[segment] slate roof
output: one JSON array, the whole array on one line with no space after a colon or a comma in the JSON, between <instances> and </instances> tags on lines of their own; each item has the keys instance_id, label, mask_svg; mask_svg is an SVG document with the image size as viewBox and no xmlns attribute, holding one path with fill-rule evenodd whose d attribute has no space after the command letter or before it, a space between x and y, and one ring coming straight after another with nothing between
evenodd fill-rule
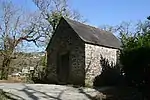
<instances>
[{"instance_id":1,"label":"slate roof","mask_svg":"<svg viewBox=\"0 0 150 100\"><path fill-rule=\"evenodd\" d=\"M92 27L93 26L86 25L77 21L76 21L69 19L65 19L67 18L63 19L67 21L67 22L73 29L83 41L89 43L97 45L109 47L114 48L120 49L121 48L120 45L121 47L121 42L110 32L105 31L98 28Z\"/></svg>"},{"instance_id":2,"label":"slate roof","mask_svg":"<svg viewBox=\"0 0 150 100\"><path fill-rule=\"evenodd\" d=\"M81 23L77 21L72 20L67 18L64 18L62 17L59 24L63 21L66 21L70 26L78 35L84 42L89 43L95 45L103 46L111 48L121 49L121 42L110 32L105 31L98 28L96 28L92 26ZM46 49L46 51L49 46L51 42L53 37L52 35L52 38L51 38L49 43ZM54 32L53 36L54 34L55 34Z\"/></svg>"}]
</instances>

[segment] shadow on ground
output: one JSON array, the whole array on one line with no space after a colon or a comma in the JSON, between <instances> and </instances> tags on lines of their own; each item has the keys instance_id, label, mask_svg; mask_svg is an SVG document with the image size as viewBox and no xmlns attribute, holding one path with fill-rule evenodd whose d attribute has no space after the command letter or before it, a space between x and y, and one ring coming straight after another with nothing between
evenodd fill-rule
<instances>
[{"instance_id":1,"label":"shadow on ground","mask_svg":"<svg viewBox=\"0 0 150 100\"><path fill-rule=\"evenodd\" d=\"M41 100L41 98L44 98L46 100L50 100L48 99L53 100L53 99L56 100L63 100L61 99L60 99L63 94L66 90L64 90L60 91L58 95L55 97L56 96L52 96L44 92L39 91L32 88L26 85L24 85L24 88L20 90L15 89L18 91L25 93L27 97L31 100ZM20 96L16 94L8 92L3 92L3 96L8 99L5 100L9 99L12 100L28 100L28 99L22 96Z\"/></svg>"},{"instance_id":2,"label":"shadow on ground","mask_svg":"<svg viewBox=\"0 0 150 100\"><path fill-rule=\"evenodd\" d=\"M23 92L32 100L41 100L40 97L47 99L52 99L59 100L63 100L61 99L60 99L62 95L65 90L60 91L57 97L53 96L50 95L44 92L39 91L32 88L28 86L24 85L26 87L21 90L19 90ZM36 96L36 94L37 94L37 95ZM39 97L39 95L40 95L40 96Z\"/></svg>"},{"instance_id":3,"label":"shadow on ground","mask_svg":"<svg viewBox=\"0 0 150 100\"><path fill-rule=\"evenodd\" d=\"M109 87L111 88L99 89L97 87L98 92L99 90L99 94L97 94L95 98L99 98L103 96L102 95L106 98L104 100L148 100L146 99L145 99L141 92L138 91L138 89L130 87ZM100 100L98 99L96 99L96 100ZM101 100L102 100L104 99L100 99Z\"/></svg>"},{"instance_id":4,"label":"shadow on ground","mask_svg":"<svg viewBox=\"0 0 150 100\"><path fill-rule=\"evenodd\" d=\"M29 86L31 85L22 84L21 88L22 87L24 87L20 89L18 88L13 88L12 91L10 90L11 91L7 90L9 91L6 90L5 94L4 94L6 98L10 99L11 100L44 100L42 99L47 100L67 100L65 99L70 100L70 99L72 100L76 100L80 99L81 100L86 98L90 98L88 99L93 100L93 98L90 94L92 91L93 93L93 89L91 89L90 88L90 93L86 93L89 92L89 90L85 91L85 89L81 87L75 88L68 86L62 87L64 86L57 86L53 88L51 88L53 89L49 88L48 87L46 91L48 92L43 91L43 89L39 89L43 87L36 88ZM51 90L47 91L48 89L51 89ZM41 86L40 84L39 86ZM37 85L36 87L38 87ZM70 92L71 90L71 94Z\"/></svg>"},{"instance_id":5,"label":"shadow on ground","mask_svg":"<svg viewBox=\"0 0 150 100\"><path fill-rule=\"evenodd\" d=\"M0 90L0 100L19 100L17 99L21 100L25 100L25 99L17 95L11 93L5 92L1 89Z\"/></svg>"},{"instance_id":6,"label":"shadow on ground","mask_svg":"<svg viewBox=\"0 0 150 100\"><path fill-rule=\"evenodd\" d=\"M95 88L96 92L97 91L94 95L90 95L95 91L89 91L88 88L86 88L80 87L75 89L78 91L74 93L78 93L82 94L79 96L83 95L89 99L90 100L147 100L145 99L144 99L141 93L137 91L138 90L133 88L127 87L111 87ZM3 92L2 93L4 97L10 100L30 100L28 99L33 100L43 100L43 99L47 100L66 100L61 98L63 97L63 96L68 89L69 88L61 89L55 94L55 91L52 90L52 92L53 94L40 91L41 90L36 90L33 88L27 85L23 84L23 88L19 90L16 89L16 90L24 93L27 97L27 98L21 95L13 93ZM42 99L40 98L44 98ZM67 96L66 97L67 99Z\"/></svg>"},{"instance_id":7,"label":"shadow on ground","mask_svg":"<svg viewBox=\"0 0 150 100\"><path fill-rule=\"evenodd\" d=\"M137 89L130 87L105 87L101 88L95 88L98 92L97 91L97 95L93 97L85 92L84 89L79 89L79 92L87 96L89 99L94 100L147 100L149 99L145 99L141 92L140 93Z\"/></svg>"}]
</instances>

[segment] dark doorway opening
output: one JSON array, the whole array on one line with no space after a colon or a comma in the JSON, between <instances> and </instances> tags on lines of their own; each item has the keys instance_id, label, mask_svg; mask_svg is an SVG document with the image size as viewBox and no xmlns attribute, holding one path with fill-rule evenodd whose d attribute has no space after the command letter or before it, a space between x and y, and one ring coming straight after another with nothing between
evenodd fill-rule
<instances>
[{"instance_id":1,"label":"dark doorway opening","mask_svg":"<svg viewBox=\"0 0 150 100\"><path fill-rule=\"evenodd\" d=\"M59 56L59 60L58 73L58 79L60 84L67 84L68 79L69 75L69 69L70 71L69 66L69 52L65 53L64 53Z\"/></svg>"}]
</instances>

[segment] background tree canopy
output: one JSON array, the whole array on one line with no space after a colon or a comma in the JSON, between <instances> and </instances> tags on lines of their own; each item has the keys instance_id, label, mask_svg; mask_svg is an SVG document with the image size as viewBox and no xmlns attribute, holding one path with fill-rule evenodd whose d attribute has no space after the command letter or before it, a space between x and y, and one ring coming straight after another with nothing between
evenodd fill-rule
<instances>
[{"instance_id":1,"label":"background tree canopy","mask_svg":"<svg viewBox=\"0 0 150 100\"><path fill-rule=\"evenodd\" d=\"M139 87L144 87L146 88L150 82L150 48L150 24L149 20L142 23L138 23L136 27L136 31L135 32L131 32L131 34L127 34L122 32L124 31L120 31L120 37L122 44L122 48L120 58L121 63L123 66L123 70L125 74L127 80L130 85ZM141 88L143 89L145 88Z\"/></svg>"},{"instance_id":2,"label":"background tree canopy","mask_svg":"<svg viewBox=\"0 0 150 100\"><path fill-rule=\"evenodd\" d=\"M8 77L8 73L10 69L10 64L12 61L12 59L16 58L16 52L20 52L23 45L29 43L33 43L37 46L46 46L55 30L57 25L59 21L62 16L64 17L71 18L76 20L80 20L82 18L80 14L74 10L69 8L67 1L68 0L33 0L34 4L39 8L36 12L24 13L23 9L18 5L14 4L12 0L1 0L0 3L0 50L1 50L0 54L2 57L1 77L1 79L7 79Z\"/></svg>"}]
</instances>

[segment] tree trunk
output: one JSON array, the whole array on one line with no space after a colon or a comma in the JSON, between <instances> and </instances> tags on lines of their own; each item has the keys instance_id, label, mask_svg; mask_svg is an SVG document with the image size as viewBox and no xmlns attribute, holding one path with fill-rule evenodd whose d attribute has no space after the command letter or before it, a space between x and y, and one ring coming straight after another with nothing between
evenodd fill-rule
<instances>
[{"instance_id":1,"label":"tree trunk","mask_svg":"<svg viewBox=\"0 0 150 100\"><path fill-rule=\"evenodd\" d=\"M10 62L10 58L6 58L6 56L3 61L1 73L1 80L5 79L6 81L8 79L8 75Z\"/></svg>"}]
</instances>

